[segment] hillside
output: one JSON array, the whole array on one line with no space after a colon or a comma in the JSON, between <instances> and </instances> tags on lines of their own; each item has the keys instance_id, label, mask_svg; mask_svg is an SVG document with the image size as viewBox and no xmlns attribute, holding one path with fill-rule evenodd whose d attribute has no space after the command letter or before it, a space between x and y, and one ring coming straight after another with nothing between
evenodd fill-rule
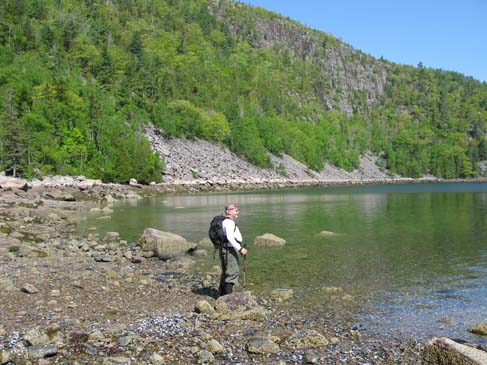
<instances>
[{"instance_id":1,"label":"hillside","mask_svg":"<svg viewBox=\"0 0 487 365\"><path fill-rule=\"evenodd\" d=\"M486 172L479 169L479 162L487 160L487 85L454 72L399 65L372 57L351 47L329 34L310 29L286 17L229 0L143 0L135 2L120 0L67 0L61 1L5 0L0 5L0 169L13 176L38 177L48 174L80 175L112 182L127 182L132 176L141 182L160 181L164 163L145 138L144 128L155 126L176 139L203 140L230 150L253 165L263 169L274 169L273 159L290 157L318 174L330 165L350 172L359 167L363 156L369 153L379 157L378 163L392 174L414 177L432 175L444 178L473 177Z\"/></svg>"},{"instance_id":2,"label":"hillside","mask_svg":"<svg viewBox=\"0 0 487 365\"><path fill-rule=\"evenodd\" d=\"M264 181L288 180L296 183L314 180L325 182L382 181L386 180L397 179L399 176L390 176L376 166L376 157L368 155L363 156L357 169L349 172L328 164L319 172L311 170L305 165L287 155L279 156L269 154L272 162L272 168L260 168L253 165L233 153L227 148L199 139L190 140L171 137L154 128L146 128L146 135L153 148L166 162L166 168L164 172L164 181L168 183L195 182L202 184L209 182L219 182L223 183L227 181L239 180L257 184Z\"/></svg>"}]
</instances>

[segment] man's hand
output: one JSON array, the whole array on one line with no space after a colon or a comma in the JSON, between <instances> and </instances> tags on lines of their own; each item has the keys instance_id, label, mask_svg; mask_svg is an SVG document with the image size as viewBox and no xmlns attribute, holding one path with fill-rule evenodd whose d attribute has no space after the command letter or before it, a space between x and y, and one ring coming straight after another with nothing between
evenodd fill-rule
<instances>
[{"instance_id":1,"label":"man's hand","mask_svg":"<svg viewBox=\"0 0 487 365\"><path fill-rule=\"evenodd\" d=\"M240 252L241 254L241 255L245 256L247 253L247 249L245 248L241 248Z\"/></svg>"}]
</instances>

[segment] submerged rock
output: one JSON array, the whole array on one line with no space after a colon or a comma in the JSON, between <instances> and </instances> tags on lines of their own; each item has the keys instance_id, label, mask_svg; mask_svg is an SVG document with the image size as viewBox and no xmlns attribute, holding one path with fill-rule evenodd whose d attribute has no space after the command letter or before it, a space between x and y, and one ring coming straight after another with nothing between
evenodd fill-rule
<instances>
[{"instance_id":1,"label":"submerged rock","mask_svg":"<svg viewBox=\"0 0 487 365\"><path fill-rule=\"evenodd\" d=\"M292 298L294 294L293 289L276 289L271 292L271 297L279 302L282 302Z\"/></svg>"},{"instance_id":2,"label":"submerged rock","mask_svg":"<svg viewBox=\"0 0 487 365\"><path fill-rule=\"evenodd\" d=\"M330 231L322 231L318 234L323 237L337 236L338 234L338 233Z\"/></svg>"},{"instance_id":3,"label":"submerged rock","mask_svg":"<svg viewBox=\"0 0 487 365\"><path fill-rule=\"evenodd\" d=\"M469 330L471 333L485 336L486 334L487 336L487 322L481 322L472 326Z\"/></svg>"}]
</instances>

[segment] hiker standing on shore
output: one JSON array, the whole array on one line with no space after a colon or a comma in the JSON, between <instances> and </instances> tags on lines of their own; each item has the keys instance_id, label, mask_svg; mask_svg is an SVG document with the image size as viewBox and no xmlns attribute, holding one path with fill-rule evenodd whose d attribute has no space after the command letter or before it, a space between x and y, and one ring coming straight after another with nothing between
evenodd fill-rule
<instances>
[{"instance_id":1,"label":"hiker standing on shore","mask_svg":"<svg viewBox=\"0 0 487 365\"><path fill-rule=\"evenodd\" d=\"M220 295L223 295L233 293L233 288L238 285L240 270L238 253L244 256L247 254L247 249L242 246L242 241L243 241L241 233L235 222L239 212L237 204L230 204L225 206L225 213L226 219L222 221L223 232L226 238L225 242L220 252L220 256L222 268L219 291Z\"/></svg>"}]
</instances>

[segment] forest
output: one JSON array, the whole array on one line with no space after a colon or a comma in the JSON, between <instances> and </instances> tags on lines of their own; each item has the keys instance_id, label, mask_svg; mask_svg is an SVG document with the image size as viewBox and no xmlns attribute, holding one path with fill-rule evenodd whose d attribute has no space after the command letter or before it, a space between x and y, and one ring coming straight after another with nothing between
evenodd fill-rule
<instances>
[{"instance_id":1,"label":"forest","mask_svg":"<svg viewBox=\"0 0 487 365\"><path fill-rule=\"evenodd\" d=\"M479 176L478 162L487 160L487 84L455 72L388 63L388 79L382 100L379 105L349 114L327 108L320 101L320 72L313 60L299 58L284 49L256 47L250 34L234 35L226 22L212 11L213 6L228 6L245 22L252 22L253 16L275 19L275 14L226 0L3 0L0 4L0 170L10 175L31 178L52 174L65 175L81 175L109 182L126 182L132 177L144 183L161 181L164 162L151 148L144 136L144 127L151 125L161 128L169 135L184 138L199 138L222 144L260 167L272 167L268 152L278 155L287 154L318 171L327 163L349 170L358 166L360 156L369 151L380 156L380 163L392 173L413 177L428 175L449 178ZM342 42L329 36L321 47L340 47Z\"/></svg>"}]
</instances>

